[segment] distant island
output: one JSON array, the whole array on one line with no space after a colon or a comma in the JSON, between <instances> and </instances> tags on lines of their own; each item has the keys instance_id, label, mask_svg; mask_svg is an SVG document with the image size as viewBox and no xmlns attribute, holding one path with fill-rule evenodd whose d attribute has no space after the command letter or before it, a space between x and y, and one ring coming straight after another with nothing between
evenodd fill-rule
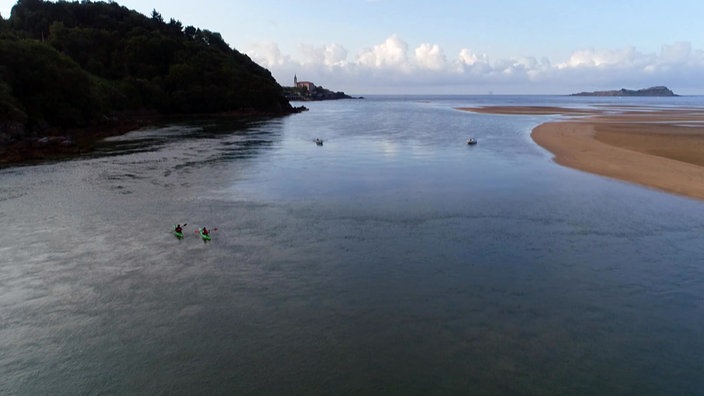
<instances>
[{"instance_id":1,"label":"distant island","mask_svg":"<svg viewBox=\"0 0 704 396\"><path fill-rule=\"evenodd\" d=\"M340 91L335 92L320 86L318 86L309 81L299 81L296 75L294 75L293 86L289 87L283 87L284 93L287 99L291 101L318 101L327 100L350 99L364 99L361 97L352 97Z\"/></svg>"},{"instance_id":2,"label":"distant island","mask_svg":"<svg viewBox=\"0 0 704 396\"><path fill-rule=\"evenodd\" d=\"M631 90L625 89L604 91L582 92L569 95L571 96L624 96L629 97L638 96L661 97L673 97L678 96L665 86L655 86L653 87L636 90Z\"/></svg>"}]
</instances>

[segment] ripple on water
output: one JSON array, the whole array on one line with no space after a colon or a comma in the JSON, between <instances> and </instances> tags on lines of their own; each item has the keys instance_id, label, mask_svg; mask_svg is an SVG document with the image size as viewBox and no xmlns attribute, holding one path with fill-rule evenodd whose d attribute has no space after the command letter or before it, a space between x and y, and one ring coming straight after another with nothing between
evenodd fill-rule
<instances>
[{"instance_id":1,"label":"ripple on water","mask_svg":"<svg viewBox=\"0 0 704 396\"><path fill-rule=\"evenodd\" d=\"M0 392L9 394L88 393L332 393L466 393L467 389L486 394L696 393L701 384L703 272L701 266L704 213L702 203L559 167L528 138L529 129L544 118L482 116L451 110L466 100L429 98L422 102L396 99L312 104L310 113L240 126L208 123L143 130L107 141L104 153L49 165L0 170L0 211L6 231L0 234L0 366ZM194 231L203 225L213 229L213 241L205 245ZM183 241L171 232L174 223L188 223ZM470 131L481 142L472 149L464 144ZM315 136L326 141L321 148L312 143ZM499 101L482 96L477 103Z\"/></svg>"}]
</instances>

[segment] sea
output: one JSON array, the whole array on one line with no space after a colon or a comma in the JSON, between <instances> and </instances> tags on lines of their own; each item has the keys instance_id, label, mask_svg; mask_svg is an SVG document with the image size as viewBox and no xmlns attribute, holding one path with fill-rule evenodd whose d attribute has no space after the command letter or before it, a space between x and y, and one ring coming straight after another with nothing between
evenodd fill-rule
<instances>
[{"instance_id":1,"label":"sea","mask_svg":"<svg viewBox=\"0 0 704 396\"><path fill-rule=\"evenodd\" d=\"M565 107L640 106L655 108L704 107L704 97L632 98L491 95L487 96L368 96L363 99L303 103L310 111L284 117L241 120L194 118L146 128L103 140L92 152L65 160L0 168L0 395L704 395L704 202L561 166L529 137L533 128L558 116L477 114L456 108L489 105L561 106ZM197 232L203 226L211 230L212 241L204 242ZM174 224L185 225L183 240L173 236ZM479 144L465 144L473 136Z\"/></svg>"}]
</instances>

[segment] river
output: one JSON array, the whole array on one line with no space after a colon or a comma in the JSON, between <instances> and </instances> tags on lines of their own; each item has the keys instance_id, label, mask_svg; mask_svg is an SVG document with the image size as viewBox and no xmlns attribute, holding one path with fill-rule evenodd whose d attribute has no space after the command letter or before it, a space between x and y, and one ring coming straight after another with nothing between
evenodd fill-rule
<instances>
[{"instance_id":1,"label":"river","mask_svg":"<svg viewBox=\"0 0 704 396\"><path fill-rule=\"evenodd\" d=\"M95 152L70 160L0 169L0 340L0 394L571 394L704 394L704 203L555 165L550 154L531 141L530 130L551 117L486 115L459 111L454 107L483 104L592 106L616 99L526 96L446 97L372 97L368 99L306 103L310 111L282 118L231 122L203 118L145 129L105 140ZM702 105L702 97L627 100L664 106ZM212 241L204 243L196 232L202 225L211 229ZM187 224L183 241L170 232L175 223ZM476 147L464 144L469 136L479 139Z\"/></svg>"}]
</instances>

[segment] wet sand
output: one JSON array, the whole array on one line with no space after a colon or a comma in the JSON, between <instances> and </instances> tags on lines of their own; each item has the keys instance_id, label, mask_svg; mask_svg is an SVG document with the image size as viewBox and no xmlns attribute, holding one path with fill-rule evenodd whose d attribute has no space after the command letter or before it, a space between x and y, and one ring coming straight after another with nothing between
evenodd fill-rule
<instances>
[{"instance_id":1,"label":"wet sand","mask_svg":"<svg viewBox=\"0 0 704 396\"><path fill-rule=\"evenodd\" d=\"M542 124L534 129L531 136L535 142L555 155L555 162L569 167L650 187L677 194L704 200L704 109L651 109L631 106L627 107L605 107L592 110L586 109L571 109L555 107L498 107L464 108L460 110L497 114L528 114L563 115L566 119Z\"/></svg>"}]
</instances>

